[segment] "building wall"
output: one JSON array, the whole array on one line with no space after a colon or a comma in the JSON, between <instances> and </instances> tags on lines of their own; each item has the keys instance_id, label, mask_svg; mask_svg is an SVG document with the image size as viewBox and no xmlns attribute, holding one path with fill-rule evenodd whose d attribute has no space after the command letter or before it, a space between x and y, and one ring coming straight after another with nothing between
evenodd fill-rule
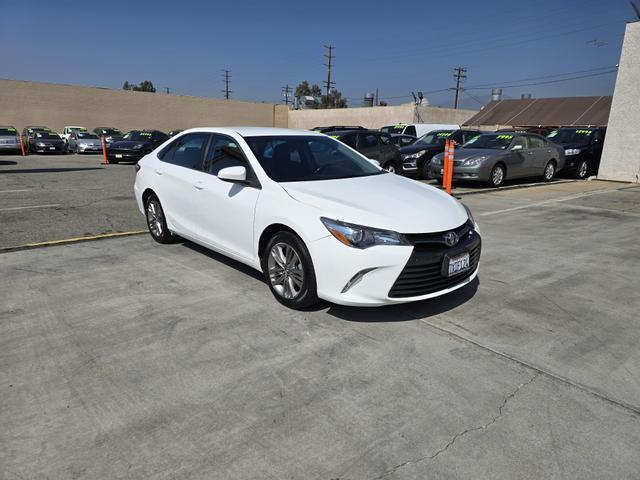
<instances>
[{"instance_id":1,"label":"building wall","mask_svg":"<svg viewBox=\"0 0 640 480\"><path fill-rule=\"evenodd\" d=\"M640 22L627 24L609 121L598 177L602 179L640 183L640 137L637 133L640 120Z\"/></svg>"},{"instance_id":2,"label":"building wall","mask_svg":"<svg viewBox=\"0 0 640 480\"><path fill-rule=\"evenodd\" d=\"M125 130L146 128L166 131L201 126L243 125L287 127L287 107L280 105L151 93L10 80L0 80L0 124L9 124L21 129L26 125L44 125L60 132L65 125L79 125L92 129L97 126L113 126Z\"/></svg>"},{"instance_id":3,"label":"building wall","mask_svg":"<svg viewBox=\"0 0 640 480\"><path fill-rule=\"evenodd\" d=\"M470 110L457 110L445 108L429 107L415 107L412 103L396 106L318 110L293 110L289 112L289 128L308 129L318 126L343 125L357 125L369 128L377 129L383 126L401 123L454 123L461 124L478 112Z\"/></svg>"}]
</instances>

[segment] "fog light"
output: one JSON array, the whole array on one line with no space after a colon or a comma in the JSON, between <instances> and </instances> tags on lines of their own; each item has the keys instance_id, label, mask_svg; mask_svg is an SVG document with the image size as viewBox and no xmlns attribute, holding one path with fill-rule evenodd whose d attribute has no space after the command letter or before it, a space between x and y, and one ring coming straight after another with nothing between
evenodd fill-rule
<instances>
[{"instance_id":1,"label":"fog light","mask_svg":"<svg viewBox=\"0 0 640 480\"><path fill-rule=\"evenodd\" d=\"M360 282L363 277L368 273L378 268L379 267L374 267L372 268L368 268L360 271L353 276L347 283L342 290L341 293L345 293L346 292L355 285Z\"/></svg>"}]
</instances>

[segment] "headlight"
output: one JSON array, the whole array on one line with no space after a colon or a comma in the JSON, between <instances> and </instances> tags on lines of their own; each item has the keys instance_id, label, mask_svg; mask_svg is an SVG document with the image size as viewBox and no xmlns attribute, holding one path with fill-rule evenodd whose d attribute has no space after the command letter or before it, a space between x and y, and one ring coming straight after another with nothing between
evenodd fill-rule
<instances>
[{"instance_id":1,"label":"headlight","mask_svg":"<svg viewBox=\"0 0 640 480\"><path fill-rule=\"evenodd\" d=\"M321 217L322 222L332 235L342 243L348 246L356 248L363 249L378 245L411 245L403 235L397 232L382 230L356 225Z\"/></svg>"},{"instance_id":2,"label":"headlight","mask_svg":"<svg viewBox=\"0 0 640 480\"><path fill-rule=\"evenodd\" d=\"M426 153L426 150L423 150L412 154L404 155L402 155L402 158L405 159L417 159L419 158Z\"/></svg>"},{"instance_id":3,"label":"headlight","mask_svg":"<svg viewBox=\"0 0 640 480\"><path fill-rule=\"evenodd\" d=\"M471 222L476 232L480 233L479 227L475 220L471 211L464 203L463 206L465 209L467 213L469 221Z\"/></svg>"},{"instance_id":4,"label":"headlight","mask_svg":"<svg viewBox=\"0 0 640 480\"><path fill-rule=\"evenodd\" d=\"M442 161L442 157L438 156L434 157L433 156L431 163L434 165L441 165L443 160Z\"/></svg>"},{"instance_id":5,"label":"headlight","mask_svg":"<svg viewBox=\"0 0 640 480\"><path fill-rule=\"evenodd\" d=\"M565 149L565 151L564 151L566 156L577 155L582 151L579 149Z\"/></svg>"},{"instance_id":6,"label":"headlight","mask_svg":"<svg viewBox=\"0 0 640 480\"><path fill-rule=\"evenodd\" d=\"M482 155L484 156L474 157L467 159L463 162L463 166L476 166L480 164L483 161L487 159L487 156Z\"/></svg>"},{"instance_id":7,"label":"headlight","mask_svg":"<svg viewBox=\"0 0 640 480\"><path fill-rule=\"evenodd\" d=\"M40 147L44 147L46 145L42 142L36 142L36 146Z\"/></svg>"}]
</instances>

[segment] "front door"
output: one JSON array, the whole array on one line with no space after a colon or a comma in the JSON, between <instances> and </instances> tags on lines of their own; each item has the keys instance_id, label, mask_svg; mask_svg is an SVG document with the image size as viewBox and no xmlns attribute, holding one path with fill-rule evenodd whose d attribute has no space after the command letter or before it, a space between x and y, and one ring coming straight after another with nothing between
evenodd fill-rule
<instances>
[{"instance_id":1,"label":"front door","mask_svg":"<svg viewBox=\"0 0 640 480\"><path fill-rule=\"evenodd\" d=\"M361 154L370 159L377 160L382 166L382 159L380 153L380 148L378 142L378 136L374 133L368 132L358 133L358 140L357 149Z\"/></svg>"},{"instance_id":2,"label":"front door","mask_svg":"<svg viewBox=\"0 0 640 480\"><path fill-rule=\"evenodd\" d=\"M507 168L507 174L508 178L524 177L530 175L533 169L532 165L535 163L535 152L530 150L526 136L522 135L514 137L510 145L510 156Z\"/></svg>"},{"instance_id":3,"label":"front door","mask_svg":"<svg viewBox=\"0 0 640 480\"><path fill-rule=\"evenodd\" d=\"M200 240L214 248L244 259L253 261L255 257L254 246L254 218L256 205L261 191L256 184L233 183L219 179L217 175L221 169L234 166L244 166L247 170L247 179L253 178L253 173L248 162L236 140L224 135L214 134L208 147L198 179L197 186L198 206L195 210L195 221L201 229Z\"/></svg>"}]
</instances>

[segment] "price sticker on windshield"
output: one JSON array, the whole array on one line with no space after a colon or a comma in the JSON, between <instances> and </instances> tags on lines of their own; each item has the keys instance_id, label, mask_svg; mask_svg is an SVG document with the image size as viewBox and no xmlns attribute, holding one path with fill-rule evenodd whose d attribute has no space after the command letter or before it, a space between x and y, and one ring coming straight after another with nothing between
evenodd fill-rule
<instances>
[{"instance_id":1,"label":"price sticker on windshield","mask_svg":"<svg viewBox=\"0 0 640 480\"><path fill-rule=\"evenodd\" d=\"M440 132L436 135L439 137L443 137L445 138L451 136L453 132Z\"/></svg>"},{"instance_id":2,"label":"price sticker on windshield","mask_svg":"<svg viewBox=\"0 0 640 480\"><path fill-rule=\"evenodd\" d=\"M503 134L496 136L497 139L502 139L509 140L513 138L513 135Z\"/></svg>"},{"instance_id":3,"label":"price sticker on windshield","mask_svg":"<svg viewBox=\"0 0 640 480\"><path fill-rule=\"evenodd\" d=\"M582 129L584 130L576 130L576 133L579 134L583 134L587 135L592 133L592 130L586 130Z\"/></svg>"},{"instance_id":4,"label":"price sticker on windshield","mask_svg":"<svg viewBox=\"0 0 640 480\"><path fill-rule=\"evenodd\" d=\"M556 136L557 136L558 132L559 131L555 130L551 132L548 136L548 138L552 138Z\"/></svg>"}]
</instances>

